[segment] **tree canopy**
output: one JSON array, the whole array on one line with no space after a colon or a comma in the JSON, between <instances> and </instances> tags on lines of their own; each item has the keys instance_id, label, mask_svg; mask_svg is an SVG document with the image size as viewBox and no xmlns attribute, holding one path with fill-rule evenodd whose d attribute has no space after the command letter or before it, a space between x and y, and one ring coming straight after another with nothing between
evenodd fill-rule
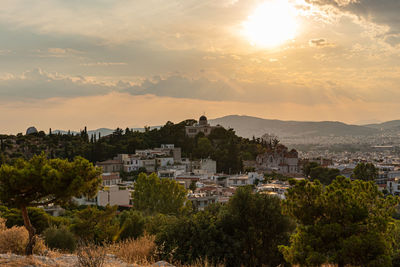
<instances>
[{"instance_id":1,"label":"tree canopy","mask_svg":"<svg viewBox=\"0 0 400 267\"><path fill-rule=\"evenodd\" d=\"M191 203L187 198L187 192L184 187L174 180L168 179L160 179L155 173L148 175L142 172L137 179L132 196L134 209L150 214L154 213L171 214L176 214L176 215L184 213L191 209Z\"/></svg>"},{"instance_id":2,"label":"tree canopy","mask_svg":"<svg viewBox=\"0 0 400 267\"><path fill-rule=\"evenodd\" d=\"M14 165L3 164L0 168L0 202L10 207L15 207L20 209L22 213L25 226L29 233L30 241L27 247L27 254L31 254L34 241L35 230L30 221L28 214L27 207L41 206L51 204L63 204L69 202L73 196L79 196L83 195L94 196L97 192L101 181L100 174L100 170L96 168L87 160L81 157L76 157L71 163L67 160L55 159L48 159L43 152L41 155L35 156L28 161L19 158Z\"/></svg>"},{"instance_id":3,"label":"tree canopy","mask_svg":"<svg viewBox=\"0 0 400 267\"><path fill-rule=\"evenodd\" d=\"M351 177L353 179L357 179L367 181L373 181L378 178L378 169L371 163L359 163L355 168Z\"/></svg>"},{"instance_id":4,"label":"tree canopy","mask_svg":"<svg viewBox=\"0 0 400 267\"><path fill-rule=\"evenodd\" d=\"M391 217L398 200L392 197L384 197L373 182L355 181L339 176L330 185L325 187L318 181L313 182L307 181L291 181L293 187L288 190L287 199L283 202L284 212L292 217L297 223L296 233L291 236L290 245L280 247L286 260L293 264L299 264L303 266L319 266L326 263L337 264L341 266L349 265L354 266L391 266L392 246L392 240L389 236L392 228Z\"/></svg>"},{"instance_id":5,"label":"tree canopy","mask_svg":"<svg viewBox=\"0 0 400 267\"><path fill-rule=\"evenodd\" d=\"M281 213L280 200L276 197L263 194L253 194L251 187L240 187L226 205L211 205L204 210L187 217L174 221L166 226L157 236L157 244L163 244L163 254L172 255L174 259L189 264L195 262L200 258L207 259L214 264L223 264L227 266L277 266L284 262L282 255L278 250L278 245L287 244L292 227L289 218Z\"/></svg>"},{"instance_id":6,"label":"tree canopy","mask_svg":"<svg viewBox=\"0 0 400 267\"><path fill-rule=\"evenodd\" d=\"M340 171L338 169L322 167L323 166L318 166L313 168L312 169L311 167L309 176L312 181L319 180L322 184L327 185L329 185L336 177L340 175Z\"/></svg>"}]
</instances>

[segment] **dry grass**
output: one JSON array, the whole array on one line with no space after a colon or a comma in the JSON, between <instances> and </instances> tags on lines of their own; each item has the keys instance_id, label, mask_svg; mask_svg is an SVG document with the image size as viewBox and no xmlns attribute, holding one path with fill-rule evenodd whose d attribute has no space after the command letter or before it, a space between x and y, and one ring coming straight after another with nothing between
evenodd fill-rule
<instances>
[{"instance_id":1,"label":"dry grass","mask_svg":"<svg viewBox=\"0 0 400 267\"><path fill-rule=\"evenodd\" d=\"M81 244L78 248L76 253L78 261L78 266L81 267L102 267L105 265L106 255L106 250L103 246L99 246L94 244Z\"/></svg>"},{"instance_id":2,"label":"dry grass","mask_svg":"<svg viewBox=\"0 0 400 267\"><path fill-rule=\"evenodd\" d=\"M0 218L0 253L7 253L24 254L26 245L28 244L29 235L27 230L23 227L15 226L11 228L7 228L5 225L5 220L2 218ZM44 242L40 237L36 237L36 243L33 251L36 254L42 254L46 249Z\"/></svg>"},{"instance_id":3,"label":"dry grass","mask_svg":"<svg viewBox=\"0 0 400 267\"><path fill-rule=\"evenodd\" d=\"M154 255L156 251L155 236L146 235L135 240L133 239L129 239L115 243L109 246L108 249L111 254L113 254L120 259L128 263L132 263L144 265L149 264L154 261Z\"/></svg>"}]
</instances>

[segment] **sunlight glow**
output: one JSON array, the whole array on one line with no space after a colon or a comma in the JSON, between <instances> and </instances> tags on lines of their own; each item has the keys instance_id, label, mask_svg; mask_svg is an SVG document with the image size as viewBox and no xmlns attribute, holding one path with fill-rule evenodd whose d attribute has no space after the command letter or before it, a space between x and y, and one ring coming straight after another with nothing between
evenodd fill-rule
<instances>
[{"instance_id":1,"label":"sunlight glow","mask_svg":"<svg viewBox=\"0 0 400 267\"><path fill-rule=\"evenodd\" d=\"M252 45L263 47L275 47L295 38L298 29L297 12L296 8L286 0L269 0L258 6L243 24L243 33L247 39L251 42Z\"/></svg>"}]
</instances>

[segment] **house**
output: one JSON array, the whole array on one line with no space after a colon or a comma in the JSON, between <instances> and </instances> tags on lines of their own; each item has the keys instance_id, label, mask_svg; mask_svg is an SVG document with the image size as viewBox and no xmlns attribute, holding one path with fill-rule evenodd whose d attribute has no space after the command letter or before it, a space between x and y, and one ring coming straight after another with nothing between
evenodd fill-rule
<instances>
[{"instance_id":1,"label":"house","mask_svg":"<svg viewBox=\"0 0 400 267\"><path fill-rule=\"evenodd\" d=\"M103 173L101 177L102 177L102 185L104 186L108 186L120 184L122 181L121 177L120 179L120 174L117 172L113 172L115 173Z\"/></svg>"},{"instance_id":2,"label":"house","mask_svg":"<svg viewBox=\"0 0 400 267\"><path fill-rule=\"evenodd\" d=\"M259 154L256 159L257 165L257 170L268 171L274 171L278 173L285 174L295 174L299 173L299 161L298 152L294 149L289 151L287 147L281 144L274 148L268 151L263 154Z\"/></svg>"},{"instance_id":3,"label":"house","mask_svg":"<svg viewBox=\"0 0 400 267\"><path fill-rule=\"evenodd\" d=\"M96 165L97 166L101 168L103 173L106 173L119 172L123 170L123 163L121 160L117 159L111 159L113 160L108 160L100 162L97 162Z\"/></svg>"},{"instance_id":4,"label":"house","mask_svg":"<svg viewBox=\"0 0 400 267\"><path fill-rule=\"evenodd\" d=\"M217 172L217 168L216 161L215 161L211 159L202 159L198 161L192 161L190 165L190 171L199 174L214 174Z\"/></svg>"},{"instance_id":5,"label":"house","mask_svg":"<svg viewBox=\"0 0 400 267\"><path fill-rule=\"evenodd\" d=\"M225 180L225 187L233 187L250 185L254 183L254 180L248 177L250 176L247 175L233 175L235 176L230 176L226 179Z\"/></svg>"},{"instance_id":6,"label":"house","mask_svg":"<svg viewBox=\"0 0 400 267\"><path fill-rule=\"evenodd\" d=\"M191 201L193 206L195 210L199 210L200 211L205 209L208 205L213 204L218 202L218 196L216 195L208 195L205 193L192 193L188 195L188 199Z\"/></svg>"},{"instance_id":7,"label":"house","mask_svg":"<svg viewBox=\"0 0 400 267\"><path fill-rule=\"evenodd\" d=\"M216 126L211 126L208 122L207 118L204 115L199 118L199 123L192 126L186 126L186 135L190 137L194 137L198 134L200 133L204 133L205 136L207 136L211 133L213 129L223 127L218 125Z\"/></svg>"},{"instance_id":8,"label":"house","mask_svg":"<svg viewBox=\"0 0 400 267\"><path fill-rule=\"evenodd\" d=\"M131 194L132 192L126 187L116 185L112 185L112 186L105 187L97 193L97 197L96 198L98 207L99 206L105 206L109 205L111 206L115 205L120 206L129 206L131 203Z\"/></svg>"},{"instance_id":9,"label":"house","mask_svg":"<svg viewBox=\"0 0 400 267\"><path fill-rule=\"evenodd\" d=\"M386 189L390 194L395 195L400 195L400 178L395 178L387 181L387 184Z\"/></svg>"}]
</instances>

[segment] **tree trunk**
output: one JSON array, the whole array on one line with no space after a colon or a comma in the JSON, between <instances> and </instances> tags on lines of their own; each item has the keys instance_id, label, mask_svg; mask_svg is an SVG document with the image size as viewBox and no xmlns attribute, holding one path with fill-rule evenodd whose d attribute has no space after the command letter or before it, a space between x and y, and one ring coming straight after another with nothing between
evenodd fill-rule
<instances>
[{"instance_id":1,"label":"tree trunk","mask_svg":"<svg viewBox=\"0 0 400 267\"><path fill-rule=\"evenodd\" d=\"M33 250L35 243L35 235L36 231L32 224L31 224L27 210L26 206L21 206L22 216L24 221L24 225L27 230L29 234L29 239L28 243L26 247L25 254L27 255L31 255L33 254Z\"/></svg>"}]
</instances>

